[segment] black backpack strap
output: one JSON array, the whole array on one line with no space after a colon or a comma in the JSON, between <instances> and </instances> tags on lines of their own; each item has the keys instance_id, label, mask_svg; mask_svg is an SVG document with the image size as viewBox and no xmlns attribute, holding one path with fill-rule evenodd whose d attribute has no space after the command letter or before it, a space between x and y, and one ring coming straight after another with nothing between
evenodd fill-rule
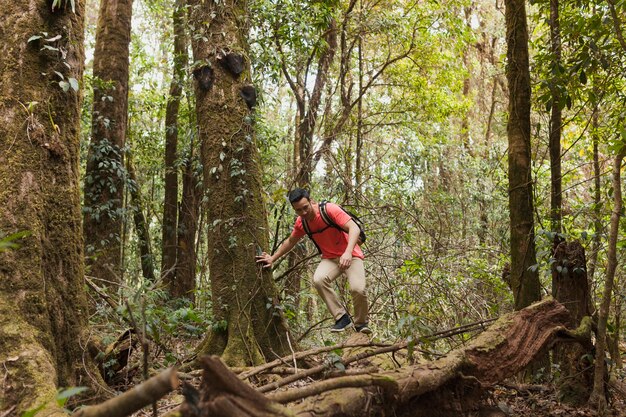
<instances>
[{"instance_id":1,"label":"black backpack strap","mask_svg":"<svg viewBox=\"0 0 626 417\"><path fill-rule=\"evenodd\" d=\"M310 229L307 221L302 218L301 220L302 224L303 227L305 231L309 238L312 238L312 234L313 234Z\"/></svg>"},{"instance_id":2,"label":"black backpack strap","mask_svg":"<svg viewBox=\"0 0 626 417\"><path fill-rule=\"evenodd\" d=\"M325 200L320 203L320 214L325 223L331 227L332 227L345 233L346 231L341 228L330 216L326 210L326 203L328 203L329 202ZM339 208L343 210L343 207L339 206Z\"/></svg>"},{"instance_id":3,"label":"black backpack strap","mask_svg":"<svg viewBox=\"0 0 626 417\"><path fill-rule=\"evenodd\" d=\"M315 232L311 231L307 221L305 219L301 218L302 225L306 233L309 238L313 243L317 249L320 254L322 253L321 249L313 237L314 234L320 233L327 229L327 227L319 231Z\"/></svg>"},{"instance_id":4,"label":"black backpack strap","mask_svg":"<svg viewBox=\"0 0 626 417\"><path fill-rule=\"evenodd\" d=\"M340 226L336 224L336 223L329 215L326 209L326 207L327 201L323 200L325 201L320 202L319 207L321 217L325 223L332 227L344 232L345 232Z\"/></svg>"}]
</instances>

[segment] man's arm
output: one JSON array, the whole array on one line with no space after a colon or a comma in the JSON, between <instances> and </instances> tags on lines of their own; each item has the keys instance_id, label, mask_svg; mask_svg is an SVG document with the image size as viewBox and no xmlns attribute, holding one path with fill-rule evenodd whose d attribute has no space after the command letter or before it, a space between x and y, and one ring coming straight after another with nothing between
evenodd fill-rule
<instances>
[{"instance_id":1,"label":"man's arm","mask_svg":"<svg viewBox=\"0 0 626 417\"><path fill-rule=\"evenodd\" d=\"M290 235L279 247L276 252L272 255L265 252L258 256L256 256L257 263L264 263L263 268L270 268L274 262L281 258L285 254L289 252L297 243L302 237L294 237Z\"/></svg>"},{"instance_id":2,"label":"man's arm","mask_svg":"<svg viewBox=\"0 0 626 417\"><path fill-rule=\"evenodd\" d=\"M352 259L352 253L356 245L360 235L360 229L356 223L351 219L342 227L348 234L348 241L347 246L339 261L339 265L341 269L346 269L350 267Z\"/></svg>"}]
</instances>

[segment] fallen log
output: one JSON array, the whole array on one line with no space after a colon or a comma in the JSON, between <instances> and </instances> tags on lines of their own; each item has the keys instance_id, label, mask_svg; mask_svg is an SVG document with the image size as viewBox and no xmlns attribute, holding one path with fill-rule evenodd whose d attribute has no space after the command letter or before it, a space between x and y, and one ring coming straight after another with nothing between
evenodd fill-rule
<instances>
[{"instance_id":1,"label":"fallen log","mask_svg":"<svg viewBox=\"0 0 626 417\"><path fill-rule=\"evenodd\" d=\"M435 361L389 371L333 378L305 386L263 395L242 381L222 364L217 356L202 358L204 373L200 392L195 403L184 402L180 414L185 417L226 416L377 416L382 415L413 416L454 416L463 415L479 408L481 400L487 388L518 373L546 352L556 340L571 340L574 333L564 328L570 317L565 307L551 298L501 318L469 344ZM301 401L288 407L278 403Z\"/></svg>"}]
</instances>

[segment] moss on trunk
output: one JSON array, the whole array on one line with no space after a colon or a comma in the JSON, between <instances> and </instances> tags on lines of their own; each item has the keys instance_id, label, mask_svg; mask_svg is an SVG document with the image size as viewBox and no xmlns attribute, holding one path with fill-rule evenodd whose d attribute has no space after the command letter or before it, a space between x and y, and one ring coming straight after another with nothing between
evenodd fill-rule
<instances>
[{"instance_id":1,"label":"moss on trunk","mask_svg":"<svg viewBox=\"0 0 626 417\"><path fill-rule=\"evenodd\" d=\"M84 56L83 47L83 1L76 1L76 14L68 8L50 12L50 2L44 0L32 1L19 0L4 8L4 18L0 23L0 52L3 57L0 72L0 234L28 231L29 235L20 240L18 249L0 253L0 346L0 362L7 370L7 388L0 395L0 410L16 406L16 415L56 394L56 386L91 385L99 376L86 377L91 370L90 361L83 349L86 320L86 297L83 285L84 265L78 177L79 126L81 93L70 87L65 92L59 81L82 80ZM44 49L44 44L58 49ZM63 80L56 73L63 73Z\"/></svg>"}]
</instances>

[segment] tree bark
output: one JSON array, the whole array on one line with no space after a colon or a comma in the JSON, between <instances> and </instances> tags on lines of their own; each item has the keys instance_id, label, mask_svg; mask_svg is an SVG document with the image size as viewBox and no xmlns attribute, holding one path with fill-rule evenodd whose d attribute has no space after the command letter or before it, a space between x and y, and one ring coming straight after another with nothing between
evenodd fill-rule
<instances>
[{"instance_id":1,"label":"tree bark","mask_svg":"<svg viewBox=\"0 0 626 417\"><path fill-rule=\"evenodd\" d=\"M128 162L129 188L132 205L130 209L133 215L133 219L138 240L142 273L143 278L151 282L156 282L155 271L155 264L152 249L148 223L144 214L144 205L134 167L132 159L129 154Z\"/></svg>"},{"instance_id":2,"label":"tree bark","mask_svg":"<svg viewBox=\"0 0 626 417\"><path fill-rule=\"evenodd\" d=\"M605 383L606 371L604 357L605 359L607 327L607 323L613 288L615 273L617 266L617 242L622 206L621 181L621 169L623 159L626 153L626 149L622 148L614 160L612 185L613 187L613 196L614 204L611 216L607 258L608 262L602 300L598 316L598 327L596 341L596 350L593 389L589 401L591 405L596 407L599 413L603 414L607 406L605 394Z\"/></svg>"},{"instance_id":3,"label":"tree bark","mask_svg":"<svg viewBox=\"0 0 626 417\"><path fill-rule=\"evenodd\" d=\"M84 58L84 3L76 0L74 13L69 6L51 10L51 2L20 0L3 5L3 18L0 22L0 106L0 227L1 233L29 232L18 243L21 247L0 253L0 361L3 377L0 393L0 414L20 415L28 409L47 404L51 415L62 415L55 401L58 386L92 386L94 381L102 382L88 354L82 349L86 344L87 304L84 282L84 267L79 185L79 135L82 92L73 88L62 89L82 79ZM42 37L28 41L34 34Z\"/></svg>"},{"instance_id":4,"label":"tree bark","mask_svg":"<svg viewBox=\"0 0 626 417\"><path fill-rule=\"evenodd\" d=\"M185 35L184 20L185 12L183 0L176 0L173 13L174 43L173 75L170 85L169 96L166 108L165 124L166 128L165 149L165 180L162 231L162 253L161 274L172 296L180 292L185 293L193 291L194 288L182 288L177 292L176 275L177 254L178 186L178 168L177 164L178 132L179 128L178 115L185 77L185 67L188 61L187 50L187 40Z\"/></svg>"},{"instance_id":5,"label":"tree bark","mask_svg":"<svg viewBox=\"0 0 626 417\"><path fill-rule=\"evenodd\" d=\"M194 61L200 65L194 70L197 121L202 147L202 157L207 204L208 237L207 241L214 319L219 325L211 330L199 348L201 352L220 354L229 365L251 364L288 350L287 328L279 310L274 308L278 304L277 293L270 271L264 271L256 265L255 256L257 248L269 247L269 235L266 210L263 200L259 157L253 130L254 115L251 109L255 104L256 91L251 84L246 39L248 26L246 1L225 0L218 3L195 1L189 2L190 22L197 32L192 41Z\"/></svg>"},{"instance_id":6,"label":"tree bark","mask_svg":"<svg viewBox=\"0 0 626 417\"><path fill-rule=\"evenodd\" d=\"M509 168L508 167L509 185L510 236L511 259L510 278L513 292L515 309L520 309L540 299L540 285L536 268L529 268L537 264L534 241L534 231L530 141L530 101L531 95L528 50L528 37L525 4L525 0L505 0L505 12L507 36L507 63L506 72L509 89L509 112L507 125Z\"/></svg>"},{"instance_id":7,"label":"tree bark","mask_svg":"<svg viewBox=\"0 0 626 417\"><path fill-rule=\"evenodd\" d=\"M126 180L124 161L127 122L129 63L129 49L132 11L132 0L101 0L97 27L93 69L94 83L91 140L89 148L84 185L84 232L86 253L91 275L110 282L119 282L122 276L121 263L121 240L123 220L123 193Z\"/></svg>"},{"instance_id":8,"label":"tree bark","mask_svg":"<svg viewBox=\"0 0 626 417\"><path fill-rule=\"evenodd\" d=\"M598 112L599 112L598 105L594 104L592 120L593 163L594 182L593 203L593 232L590 257L588 269L588 277L591 283L594 281L594 276L601 244L603 228L601 209L602 200L601 193L601 177L599 157Z\"/></svg>"},{"instance_id":9,"label":"tree bark","mask_svg":"<svg viewBox=\"0 0 626 417\"><path fill-rule=\"evenodd\" d=\"M555 261L552 265L553 291L553 297L566 307L570 314L569 327L578 327L585 317L589 318L592 314L589 310L590 302L590 294L586 268L585 251L579 241L573 242L562 242L557 246L553 255ZM559 372L558 385L560 401L575 406L586 404L589 397L593 379L590 360L585 359L591 356L591 338L584 344L558 343L555 347L554 362L559 364Z\"/></svg>"},{"instance_id":10,"label":"tree bark","mask_svg":"<svg viewBox=\"0 0 626 417\"><path fill-rule=\"evenodd\" d=\"M195 170L199 164L198 158L195 153L195 144L193 140L190 144L189 155L184 166L182 198L179 209L178 220L176 279L169 288L170 294L174 297L184 297L195 303L196 273L197 256L196 251L196 240L198 229L198 221L202 191L200 185L199 174Z\"/></svg>"}]
</instances>

